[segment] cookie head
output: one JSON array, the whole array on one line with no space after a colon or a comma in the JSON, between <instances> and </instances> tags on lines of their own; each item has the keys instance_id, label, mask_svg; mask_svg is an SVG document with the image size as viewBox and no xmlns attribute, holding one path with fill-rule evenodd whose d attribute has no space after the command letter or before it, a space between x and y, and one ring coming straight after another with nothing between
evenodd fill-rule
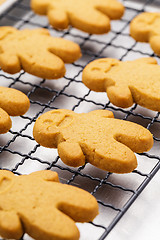
<instances>
[{"instance_id":1,"label":"cookie head","mask_svg":"<svg viewBox=\"0 0 160 240\"><path fill-rule=\"evenodd\" d=\"M24 114L28 111L30 104L30 102L27 96L23 93L15 89L4 87L0 87L0 134L2 134L8 132L12 125L11 119L10 116L19 116Z\"/></svg>"},{"instance_id":2,"label":"cookie head","mask_svg":"<svg viewBox=\"0 0 160 240\"><path fill-rule=\"evenodd\" d=\"M74 112L71 111L66 109L51 111L47 112L47 114L44 114L39 117L39 123L41 123L37 126L35 123L34 128L34 133L36 136L38 142L43 142L43 144L42 145L46 147L56 147L58 142L60 142L62 137L61 134L61 130L65 129L67 127L73 122L74 118ZM40 126L41 125L41 129L40 131ZM36 133L39 132L39 134ZM43 137L46 136L45 138Z\"/></svg>"},{"instance_id":3,"label":"cookie head","mask_svg":"<svg viewBox=\"0 0 160 240\"><path fill-rule=\"evenodd\" d=\"M98 205L96 199L90 194L82 189L60 183L58 177L57 173L50 171L39 171L28 175L16 176L12 173L4 170L0 170L0 235L6 239L20 239L24 233L26 233L33 238L37 240L41 239L62 240L60 239L69 240L78 240L80 235L78 229L75 224L75 222L88 222L93 220L98 213Z\"/></svg>"},{"instance_id":4,"label":"cookie head","mask_svg":"<svg viewBox=\"0 0 160 240\"><path fill-rule=\"evenodd\" d=\"M27 29L23 30L18 30L14 28L10 27L0 27L0 66L2 70L11 74L17 73L22 69L29 73L39 77L50 79L56 79L64 76L65 72L65 67L64 63L71 63L78 59L81 55L80 47L76 43L60 38L55 38L50 35L48 30L44 29L37 29L31 30Z\"/></svg>"},{"instance_id":5,"label":"cookie head","mask_svg":"<svg viewBox=\"0 0 160 240\"><path fill-rule=\"evenodd\" d=\"M100 34L108 32L110 29L110 19L120 19L124 12L124 8L122 4L116 0L91 0L93 1L87 0L76 0L76 5L74 0L62 0L58 1L54 0L49 0L45 1L39 0L31 0L31 7L35 13L40 14L47 15L50 23L54 28L60 29L64 29L71 25L83 31L90 33Z\"/></svg>"},{"instance_id":6,"label":"cookie head","mask_svg":"<svg viewBox=\"0 0 160 240\"><path fill-rule=\"evenodd\" d=\"M76 167L83 165L86 161L101 169L112 172L121 173L131 172L133 170L137 167L137 161L133 151L138 153L149 150L152 146L153 142L153 138L150 132L146 129L136 124L122 120L114 119L112 112L105 110L98 110L87 113L78 114L68 110L66 121L64 120L59 122L63 124L59 127L52 122L48 120L56 113L60 114L61 116L66 114L66 110L61 109L50 111L45 113L36 120L33 131L33 135L36 141L43 146L53 148L58 148L58 152L61 159L65 164ZM47 122L44 122L46 118Z\"/></svg>"},{"instance_id":7,"label":"cookie head","mask_svg":"<svg viewBox=\"0 0 160 240\"><path fill-rule=\"evenodd\" d=\"M105 85L106 83L106 79L105 81L108 72L112 69L111 68L119 64L119 60L108 58L103 58L92 62L89 64L87 66L83 71L83 75L82 80L85 85L92 90L99 92L103 92L106 87ZM112 84L112 79L111 82L110 84ZM96 80L99 79L99 81ZM91 80L92 78L92 82Z\"/></svg>"},{"instance_id":8,"label":"cookie head","mask_svg":"<svg viewBox=\"0 0 160 240\"><path fill-rule=\"evenodd\" d=\"M150 12L144 12L135 17L131 22L130 27L130 34L136 41L145 42L149 42L151 47L153 50L157 55L160 55L160 13Z\"/></svg>"}]
</instances>

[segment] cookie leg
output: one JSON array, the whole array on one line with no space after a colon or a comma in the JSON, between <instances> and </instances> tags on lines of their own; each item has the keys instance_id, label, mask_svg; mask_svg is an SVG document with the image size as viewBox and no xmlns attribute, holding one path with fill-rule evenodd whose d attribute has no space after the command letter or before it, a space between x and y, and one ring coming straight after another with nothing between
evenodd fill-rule
<instances>
[{"instance_id":1,"label":"cookie leg","mask_svg":"<svg viewBox=\"0 0 160 240\"><path fill-rule=\"evenodd\" d=\"M106 91L107 91L107 93L108 97L111 102L112 103L117 106L119 107L126 108L132 106L134 101L133 100L130 89L126 86L124 86L120 88L117 86L111 86L109 87L108 87Z\"/></svg>"},{"instance_id":2,"label":"cookie leg","mask_svg":"<svg viewBox=\"0 0 160 240\"><path fill-rule=\"evenodd\" d=\"M12 125L12 122L10 116L6 113L8 112L5 112L1 107L0 110L0 134L2 134L8 132Z\"/></svg>"},{"instance_id":3,"label":"cookie leg","mask_svg":"<svg viewBox=\"0 0 160 240\"><path fill-rule=\"evenodd\" d=\"M39 52L33 51L32 53L28 54L20 54L20 58L21 64L24 70L29 73L35 75L39 77L50 79L56 79L61 77L64 76L65 72L65 67L63 61L58 57L53 54L48 50L44 51L37 51Z\"/></svg>"},{"instance_id":4,"label":"cookie leg","mask_svg":"<svg viewBox=\"0 0 160 240\"><path fill-rule=\"evenodd\" d=\"M61 188L59 188L59 192L61 195L61 197L59 197L58 209L67 215L76 222L89 222L93 220L96 216L98 213L98 205L96 200L91 194L84 190L76 187L64 184L61 184ZM61 194L60 192L61 190Z\"/></svg>"},{"instance_id":5,"label":"cookie leg","mask_svg":"<svg viewBox=\"0 0 160 240\"><path fill-rule=\"evenodd\" d=\"M145 88L144 84L141 88L137 88L134 86L130 87L131 91L134 101L135 102L140 105L146 108L157 111L160 111L160 83L158 79L160 77L158 77L156 82L154 82L150 83L150 86L152 86L152 89L148 88L148 87L147 83Z\"/></svg>"},{"instance_id":6,"label":"cookie leg","mask_svg":"<svg viewBox=\"0 0 160 240\"><path fill-rule=\"evenodd\" d=\"M55 208L59 206L54 206L54 200L53 203L50 201L50 207L47 203L46 207L44 203L43 202L43 206L36 207L31 211L27 211L25 215L23 213L21 216L25 230L25 232L36 240L40 240L38 239L45 240L49 239L52 240L78 240L79 238L79 232L77 227L76 226L74 221L69 217L57 209Z\"/></svg>"},{"instance_id":7,"label":"cookie leg","mask_svg":"<svg viewBox=\"0 0 160 240\"><path fill-rule=\"evenodd\" d=\"M128 173L134 170L137 166L137 162L136 158L134 154L129 148L122 144L114 140L109 142L111 143L107 145L103 144L99 145L95 150L94 155L95 156L90 159L90 156L88 156L87 160L92 164L97 167L110 172L121 173Z\"/></svg>"},{"instance_id":8,"label":"cookie leg","mask_svg":"<svg viewBox=\"0 0 160 240\"><path fill-rule=\"evenodd\" d=\"M58 145L58 152L61 159L65 164L76 167L81 166L85 164L85 157L79 144L77 143L76 143L63 142Z\"/></svg>"},{"instance_id":9,"label":"cookie leg","mask_svg":"<svg viewBox=\"0 0 160 240\"><path fill-rule=\"evenodd\" d=\"M0 210L0 234L3 238L8 239L20 239L23 233L23 230L22 225L18 216L15 212L4 211Z\"/></svg>"},{"instance_id":10,"label":"cookie leg","mask_svg":"<svg viewBox=\"0 0 160 240\"><path fill-rule=\"evenodd\" d=\"M21 69L21 67L19 59L16 55L12 55L12 53L6 52L8 53L4 52L6 53L0 53L0 66L2 69L4 71L11 74L14 74L20 71Z\"/></svg>"},{"instance_id":11,"label":"cookie leg","mask_svg":"<svg viewBox=\"0 0 160 240\"><path fill-rule=\"evenodd\" d=\"M149 41L151 46L151 47L155 53L159 56L160 56L160 34L159 36L155 36L151 37Z\"/></svg>"},{"instance_id":12,"label":"cookie leg","mask_svg":"<svg viewBox=\"0 0 160 240\"><path fill-rule=\"evenodd\" d=\"M108 118L114 118L114 116L112 112L108 110L96 110L92 111L86 114L90 115L94 115L92 116L98 115L99 117Z\"/></svg>"}]
</instances>

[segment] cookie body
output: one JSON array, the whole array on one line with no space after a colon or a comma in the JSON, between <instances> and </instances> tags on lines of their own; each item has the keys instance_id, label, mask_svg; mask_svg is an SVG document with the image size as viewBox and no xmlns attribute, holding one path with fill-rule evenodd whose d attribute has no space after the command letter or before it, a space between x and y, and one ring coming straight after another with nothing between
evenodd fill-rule
<instances>
[{"instance_id":1,"label":"cookie body","mask_svg":"<svg viewBox=\"0 0 160 240\"><path fill-rule=\"evenodd\" d=\"M86 32L91 33L99 34L106 33L110 30L110 19L120 19L124 12L124 8L122 4L116 0L91 0L93 1L87 0L47 0L45 1L41 0L31 0L31 8L38 14L47 15L50 23L54 28L60 29L64 29L71 25L74 27Z\"/></svg>"},{"instance_id":2,"label":"cookie body","mask_svg":"<svg viewBox=\"0 0 160 240\"><path fill-rule=\"evenodd\" d=\"M151 58L142 58L132 61L121 62L121 61L114 59L105 58L96 60L87 65L83 71L82 80L85 85L92 90L99 92L105 92L106 90L109 100L115 105L124 108L130 107L134 103L136 103L151 110L160 111L160 67L157 63L155 59Z\"/></svg>"},{"instance_id":3,"label":"cookie body","mask_svg":"<svg viewBox=\"0 0 160 240\"><path fill-rule=\"evenodd\" d=\"M58 152L61 159L65 164L76 167L82 165L87 161L97 167L110 172L123 173L130 172L137 167L137 161L133 151L138 153L149 150L152 146L153 140L151 133L146 129L139 125L134 123L116 119L113 118L112 112L105 110L98 110L87 113L83 113L79 114L75 113L70 110L58 109L60 110L53 110L41 115L36 121L33 130L33 135L36 141L43 146L53 148L58 148Z\"/></svg>"},{"instance_id":4,"label":"cookie body","mask_svg":"<svg viewBox=\"0 0 160 240\"><path fill-rule=\"evenodd\" d=\"M150 12L152 13L146 12L144 12L137 16L133 19L130 25L130 33L133 38L137 41L144 42L149 42L151 47L156 54L160 56L160 13Z\"/></svg>"},{"instance_id":5,"label":"cookie body","mask_svg":"<svg viewBox=\"0 0 160 240\"><path fill-rule=\"evenodd\" d=\"M4 170L0 170L0 235L6 239L20 239L24 233L28 233L33 238L37 240L75 240L79 239L79 232L75 224L75 221L84 222L92 221L94 217L98 214L98 205L96 199L89 193L79 188L59 183L57 172L48 171L46 170L33 173L28 175L16 176L12 173Z\"/></svg>"},{"instance_id":6,"label":"cookie body","mask_svg":"<svg viewBox=\"0 0 160 240\"><path fill-rule=\"evenodd\" d=\"M81 55L80 48L77 44L65 39L59 38L55 38L50 35L48 30L44 29L37 29L31 30L27 29L23 30L18 30L14 28L10 27L0 27L0 67L6 72L13 74L18 72L22 69L29 73L43 78L54 79L64 76L65 72L65 68L64 63L71 63L78 59Z\"/></svg>"},{"instance_id":7,"label":"cookie body","mask_svg":"<svg viewBox=\"0 0 160 240\"><path fill-rule=\"evenodd\" d=\"M23 93L15 89L5 87L1 87L0 85L0 134L2 134L8 132L12 125L12 123L10 117L11 116L19 116L25 114L29 108L30 104L30 102L27 96Z\"/></svg>"}]
</instances>

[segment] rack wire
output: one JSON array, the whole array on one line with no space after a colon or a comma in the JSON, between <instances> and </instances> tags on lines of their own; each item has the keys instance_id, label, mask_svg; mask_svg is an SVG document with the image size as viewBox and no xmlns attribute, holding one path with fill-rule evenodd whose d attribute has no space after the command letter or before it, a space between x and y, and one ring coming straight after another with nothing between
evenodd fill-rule
<instances>
[{"instance_id":1,"label":"rack wire","mask_svg":"<svg viewBox=\"0 0 160 240\"><path fill-rule=\"evenodd\" d=\"M159 63L159 58L152 51L147 43L138 43L129 37L129 25L131 20L138 14L144 11L160 8L158 1L149 0L139 1L132 1L126 0L122 1L126 8L125 14L121 20L116 21L112 21L112 30L107 34L97 36L84 33L71 27L63 31L59 31L52 29L48 22L46 17L35 15L30 9L29 0L19 0L12 8L0 16L0 26L9 25L17 27L18 29L43 27L49 29L52 35L71 40L79 44L83 54L82 58L72 64L66 65L67 72L63 78L56 80L47 80L38 78L30 75L23 71L14 75L9 75L0 70L0 75L1 85L18 89L27 94L30 100L31 106L29 110L24 116L16 117L12 117L12 127L8 134L1 135L0 142L0 168L9 170L16 174L27 174L34 171L45 169L49 169L58 172L61 182L68 184L75 185L88 191L95 196L99 204L100 213L93 222L82 224L78 223L81 235L81 239L90 239L86 229L94 232L95 239L104 240L109 233L140 194L158 171L160 167L159 147L160 135L157 130L160 128L160 122L159 113L145 109L135 104L131 108L123 109L113 106L109 101L105 93L96 93L89 90L82 84L81 77L82 71L86 64L95 59L102 57L109 57L116 58L120 60L132 60L139 57L149 56L155 57ZM97 109L107 109L112 111L116 118L132 121L141 124L152 132L154 139L154 146L148 153L136 154L138 161L138 168L131 173L120 175L103 171L94 167L87 163L83 166L78 168L69 167L62 163L57 153L57 149L48 149L44 148L35 142L32 135L33 126L38 116L47 111L60 108L67 108L79 112L87 112ZM20 239L30 239L26 234Z\"/></svg>"}]
</instances>

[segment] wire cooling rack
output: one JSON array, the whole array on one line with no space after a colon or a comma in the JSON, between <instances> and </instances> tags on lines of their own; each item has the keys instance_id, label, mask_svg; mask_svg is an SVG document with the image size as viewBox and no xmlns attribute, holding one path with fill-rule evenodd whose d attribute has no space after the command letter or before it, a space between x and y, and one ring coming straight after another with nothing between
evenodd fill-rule
<instances>
[{"instance_id":1,"label":"wire cooling rack","mask_svg":"<svg viewBox=\"0 0 160 240\"><path fill-rule=\"evenodd\" d=\"M123 109L113 106L109 101L105 93L96 93L89 90L82 84L81 79L82 71L86 64L95 59L102 57L107 57L116 58L120 60L132 60L141 57L151 56L156 58L159 63L159 58L155 56L148 43L136 43L129 35L129 23L139 13L145 11L154 11L160 8L160 3L157 1L130 1L124 0L123 3L126 8L125 14L121 20L116 21L112 21L112 29L108 34L100 35L91 35L72 28L62 31L56 31L50 27L46 17L35 15L30 9L29 4L29 0L21 0L16 2L13 6L0 16L0 26L11 25L19 29L43 27L49 29L52 35L71 40L79 44L83 54L82 58L72 64L66 64L67 72L63 78L56 80L47 80L32 76L22 71L18 74L12 75L7 74L0 70L0 77L1 85L17 89L25 93L29 97L31 104L29 111L23 116L17 117L12 117L12 129L6 134L0 136L0 168L10 170L16 174L27 174L37 170L48 169L58 172L61 182L77 186L86 190L95 196L99 204L99 209L100 213L93 222L83 224L77 223L81 235L81 239L93 240L97 239L101 240L107 238L108 233L110 232L128 209L151 180L160 168L159 146L160 138L160 122L159 113L145 109L135 104L131 108ZM154 146L148 153L136 154L138 161L138 168L131 173L121 175L108 173L88 164L78 168L72 168L63 164L58 156L56 149L49 149L42 147L35 142L32 135L32 130L36 119L43 113L52 109L57 109L59 108L65 108L73 110L76 112L88 112L97 109L107 109L112 111L116 118L127 120L141 124L152 132L154 139ZM26 234L21 239L31 239Z\"/></svg>"}]
</instances>

